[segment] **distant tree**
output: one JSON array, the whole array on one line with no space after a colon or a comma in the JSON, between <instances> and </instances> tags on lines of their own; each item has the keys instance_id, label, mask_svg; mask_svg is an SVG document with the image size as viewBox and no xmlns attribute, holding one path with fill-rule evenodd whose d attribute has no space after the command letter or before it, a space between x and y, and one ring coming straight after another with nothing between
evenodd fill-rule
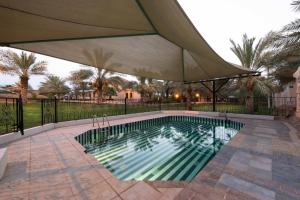
<instances>
[{"instance_id":1,"label":"distant tree","mask_svg":"<svg viewBox=\"0 0 300 200\"><path fill-rule=\"evenodd\" d=\"M112 64L111 59L114 53L106 52L102 49L98 49L92 52L84 51L84 54L87 59L90 63L88 67L94 67L97 71L96 75L96 79L93 81L92 85L96 90L97 95L98 99L98 103L103 101L103 96L104 88L108 86L112 86L116 88L124 83L122 78L117 76L115 72L106 69L108 68L113 69L121 67L121 64L117 63L113 63Z\"/></svg>"},{"instance_id":2,"label":"distant tree","mask_svg":"<svg viewBox=\"0 0 300 200\"><path fill-rule=\"evenodd\" d=\"M171 81L163 81L162 91L162 95L165 99L169 99L169 98L171 94L174 90L175 89L180 86L179 85L179 84L175 82Z\"/></svg>"},{"instance_id":3,"label":"distant tree","mask_svg":"<svg viewBox=\"0 0 300 200\"><path fill-rule=\"evenodd\" d=\"M111 99L112 94L112 90L116 91L114 92L120 91L120 90L125 83L124 79L118 76L115 76L105 77L105 75L101 75L102 78L97 77L95 81L92 83L92 87L94 87L95 88L98 95L101 95L99 96L98 97L98 102L100 102L104 100L103 97L105 96L109 96ZM102 88L101 89L101 90L98 89ZM99 85L100 84L102 85Z\"/></svg>"},{"instance_id":4,"label":"distant tree","mask_svg":"<svg viewBox=\"0 0 300 200\"><path fill-rule=\"evenodd\" d=\"M269 67L268 62L273 56L272 52L268 51L268 47L271 41L271 35L269 35L255 43L256 38L249 38L245 33L242 39L242 43L238 44L231 40L230 41L232 45L231 49L233 53L237 56L243 67L252 70L256 71L260 71ZM271 94L272 88L272 83L267 79L263 77L257 77L251 76L246 78L240 79L237 83L237 87L241 89L241 88L245 88L247 92L247 98L246 102L249 112L254 112L254 104L253 100L254 90L256 90L261 93L267 95Z\"/></svg>"},{"instance_id":5,"label":"distant tree","mask_svg":"<svg viewBox=\"0 0 300 200\"><path fill-rule=\"evenodd\" d=\"M109 99L112 99L112 96L116 96L117 94L117 89L115 87L109 86L107 87L105 87L104 90L104 95L109 97Z\"/></svg>"},{"instance_id":6,"label":"distant tree","mask_svg":"<svg viewBox=\"0 0 300 200\"><path fill-rule=\"evenodd\" d=\"M74 90L76 96L80 90L82 93L83 99L85 99L85 90L89 88L89 82L88 80L93 76L93 72L92 70L84 69L79 69L81 70L71 72L71 74L69 78L67 79L72 83Z\"/></svg>"},{"instance_id":7,"label":"distant tree","mask_svg":"<svg viewBox=\"0 0 300 200\"><path fill-rule=\"evenodd\" d=\"M68 94L66 93L70 92L70 88L66 85L66 80L60 78L60 77L52 75L48 75L45 82L41 82L41 85L39 89L40 94L45 94L49 96L56 96L59 98L63 95Z\"/></svg>"},{"instance_id":8,"label":"distant tree","mask_svg":"<svg viewBox=\"0 0 300 200\"><path fill-rule=\"evenodd\" d=\"M37 61L36 57L33 53L27 54L23 52L19 55L16 53L10 50L3 50L5 51L0 51L0 73L19 76L20 80L20 93L24 103L28 103L27 102L28 82L31 75L45 75L47 63L44 61Z\"/></svg>"},{"instance_id":9,"label":"distant tree","mask_svg":"<svg viewBox=\"0 0 300 200\"><path fill-rule=\"evenodd\" d=\"M141 100L144 101L146 96L147 85L146 82L147 78L145 77L137 77L137 78L139 82L138 88L138 92L139 92L141 96Z\"/></svg>"},{"instance_id":10,"label":"distant tree","mask_svg":"<svg viewBox=\"0 0 300 200\"><path fill-rule=\"evenodd\" d=\"M136 81L126 81L124 86L123 89L130 89L134 91L138 91L138 89L139 83Z\"/></svg>"}]
</instances>

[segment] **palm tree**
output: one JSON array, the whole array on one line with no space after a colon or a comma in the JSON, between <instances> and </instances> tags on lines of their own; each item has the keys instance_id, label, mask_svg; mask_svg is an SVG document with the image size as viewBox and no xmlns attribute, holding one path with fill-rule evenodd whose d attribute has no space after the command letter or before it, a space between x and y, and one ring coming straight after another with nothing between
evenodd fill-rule
<instances>
[{"instance_id":1,"label":"palm tree","mask_svg":"<svg viewBox=\"0 0 300 200\"><path fill-rule=\"evenodd\" d=\"M139 85L137 81L126 81L123 89L130 89L134 91L138 91L138 89Z\"/></svg>"},{"instance_id":2,"label":"palm tree","mask_svg":"<svg viewBox=\"0 0 300 200\"><path fill-rule=\"evenodd\" d=\"M232 45L231 49L233 53L237 56L242 66L245 68L256 71L260 71L265 70L269 68L269 60L271 60L273 53L268 49L269 45L272 40L271 38L272 34L268 34L265 38L261 39L255 44L255 38L250 38L244 33L242 40L242 44L236 44L233 40L229 39ZM251 76L246 78L241 79L237 82L237 86L241 89L241 88L245 88L247 93L246 106L247 104L248 111L252 113L254 110L254 104L253 99L254 89L261 93L265 95L269 95L272 90L272 85L263 77L257 77Z\"/></svg>"},{"instance_id":3,"label":"palm tree","mask_svg":"<svg viewBox=\"0 0 300 200\"><path fill-rule=\"evenodd\" d=\"M274 37L274 42L273 46L282 54L290 55L295 53L299 54L300 42L300 19L296 19L282 28ZM296 12L300 12L300 0L296 0L291 3L291 4Z\"/></svg>"},{"instance_id":4,"label":"palm tree","mask_svg":"<svg viewBox=\"0 0 300 200\"><path fill-rule=\"evenodd\" d=\"M5 50L7 51L0 51L0 72L6 74L19 76L20 80L21 97L22 97L24 103L28 103L27 102L28 82L31 75L44 75L46 70L47 63L44 61L37 61L36 57L33 53L27 54L23 52L19 55L16 53L10 50Z\"/></svg>"},{"instance_id":5,"label":"palm tree","mask_svg":"<svg viewBox=\"0 0 300 200\"><path fill-rule=\"evenodd\" d=\"M69 78L68 79L74 87L75 95L77 95L79 89L80 91L81 89L82 93L83 99L85 99L85 91L88 87L89 82L88 81L93 75L93 71L91 70L83 69L79 69L81 70L71 72L71 74Z\"/></svg>"},{"instance_id":6,"label":"palm tree","mask_svg":"<svg viewBox=\"0 0 300 200\"><path fill-rule=\"evenodd\" d=\"M114 54L109 52L105 52L101 49L99 49L92 52L93 53L86 51L83 52L86 58L88 59L90 66L95 68L97 72L96 74L96 78L92 85L96 90L96 91L98 98L98 103L103 101L103 95L104 87L106 87L110 85L115 87L118 85L122 85L123 81L122 78L112 75L116 75L116 73L107 69L107 68L112 69L114 69L122 66L118 63L113 63L109 62L111 59L113 55Z\"/></svg>"},{"instance_id":7,"label":"palm tree","mask_svg":"<svg viewBox=\"0 0 300 200\"><path fill-rule=\"evenodd\" d=\"M175 88L174 83L175 82L169 81L163 81L163 96L165 99L169 99L170 94L172 90L173 89Z\"/></svg>"},{"instance_id":8,"label":"palm tree","mask_svg":"<svg viewBox=\"0 0 300 200\"><path fill-rule=\"evenodd\" d=\"M46 80L45 82L41 82L41 87L40 85L39 92L42 94L46 94L52 96L57 96L58 98L62 97L60 96L66 94L70 91L70 89L66 84L66 80L60 78L60 77L52 75L48 75Z\"/></svg>"},{"instance_id":9,"label":"palm tree","mask_svg":"<svg viewBox=\"0 0 300 200\"><path fill-rule=\"evenodd\" d=\"M139 81L138 90L141 96L141 101L143 102L145 99L147 87L146 83L147 79L148 78L142 77L137 77L138 81Z\"/></svg>"},{"instance_id":10,"label":"palm tree","mask_svg":"<svg viewBox=\"0 0 300 200\"><path fill-rule=\"evenodd\" d=\"M270 48L273 48L276 53L272 60L272 63L274 67L272 74L277 81L282 85L286 84L292 81L294 81L293 74L297 69L300 64L300 19L296 19L296 20L290 23L285 26L278 32L274 33L273 39L273 43L271 43ZM296 12L300 12L300 0L291 2L293 3L291 4Z\"/></svg>"},{"instance_id":11,"label":"palm tree","mask_svg":"<svg viewBox=\"0 0 300 200\"><path fill-rule=\"evenodd\" d=\"M120 91L121 86L125 84L124 79L118 76L112 76L113 72L108 71L104 69L103 69L100 78L98 73L98 75L94 82L92 83L92 87L94 87L98 96L98 103L103 101L104 100L103 98L105 94L105 90L106 91L112 90L108 88L114 88L114 90L119 91ZM111 76L108 76L109 75Z\"/></svg>"}]
</instances>

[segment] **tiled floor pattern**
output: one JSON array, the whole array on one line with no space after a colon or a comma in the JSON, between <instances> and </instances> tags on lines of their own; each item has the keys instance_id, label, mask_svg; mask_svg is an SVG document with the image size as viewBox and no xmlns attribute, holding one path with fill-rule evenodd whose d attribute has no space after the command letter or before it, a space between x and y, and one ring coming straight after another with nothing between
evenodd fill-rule
<instances>
[{"instance_id":1,"label":"tiled floor pattern","mask_svg":"<svg viewBox=\"0 0 300 200\"><path fill-rule=\"evenodd\" d=\"M216 156L198 175L175 199L181 200L190 199L232 199L271 200L300 199L300 154L299 141L296 136L298 130L291 131L288 127L292 126L292 123L281 121L244 120L246 126L232 140L229 144L224 147Z\"/></svg>"},{"instance_id":2,"label":"tiled floor pattern","mask_svg":"<svg viewBox=\"0 0 300 200\"><path fill-rule=\"evenodd\" d=\"M0 199L121 199L131 199L135 200L150 199L159 200L176 199L180 200L191 199L209 199L213 200L222 199L271 199L300 199L300 143L298 131L300 127L300 120L293 119L289 121L242 120L246 125L215 157L190 183L184 182L165 182L161 181L153 182L120 181L112 176L110 172L98 163L96 159L83 152L83 148L73 139L75 135L79 134L91 128L91 124L72 127L59 128L17 141L8 145L9 161L5 176L0 182ZM152 118L153 116L123 119L121 123L140 119ZM111 124L120 123L112 120Z\"/></svg>"}]
</instances>

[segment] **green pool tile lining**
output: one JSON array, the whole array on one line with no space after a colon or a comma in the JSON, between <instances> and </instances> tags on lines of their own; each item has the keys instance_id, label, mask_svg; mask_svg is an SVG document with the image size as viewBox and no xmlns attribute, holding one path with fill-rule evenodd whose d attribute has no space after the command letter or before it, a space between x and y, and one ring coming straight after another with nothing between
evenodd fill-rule
<instances>
[{"instance_id":1,"label":"green pool tile lining","mask_svg":"<svg viewBox=\"0 0 300 200\"><path fill-rule=\"evenodd\" d=\"M117 177L122 180L186 180L191 180L219 150L226 143L236 134L239 129L243 127L242 123L231 121L226 121L219 119L207 118L188 116L169 116L117 125L110 127L90 130L74 138L85 147L88 153L92 154L98 161L112 172Z\"/></svg>"}]
</instances>

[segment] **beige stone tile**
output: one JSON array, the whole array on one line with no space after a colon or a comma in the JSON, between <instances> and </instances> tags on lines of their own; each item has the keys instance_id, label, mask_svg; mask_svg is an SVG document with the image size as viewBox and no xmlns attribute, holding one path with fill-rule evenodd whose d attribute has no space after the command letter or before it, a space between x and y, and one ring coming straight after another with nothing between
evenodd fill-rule
<instances>
[{"instance_id":1,"label":"beige stone tile","mask_svg":"<svg viewBox=\"0 0 300 200\"><path fill-rule=\"evenodd\" d=\"M90 188L83 191L81 192L84 192L85 196L89 199L94 200L92 199L99 200L109 200L115 197L117 197L117 195L109 185L105 182L102 182Z\"/></svg>"},{"instance_id":2,"label":"beige stone tile","mask_svg":"<svg viewBox=\"0 0 300 200\"><path fill-rule=\"evenodd\" d=\"M4 181L3 178L0 182L0 199L2 199L7 196L14 195L16 196L29 193L29 180L15 180L8 182L7 183L4 178Z\"/></svg>"},{"instance_id":3,"label":"beige stone tile","mask_svg":"<svg viewBox=\"0 0 300 200\"><path fill-rule=\"evenodd\" d=\"M29 198L33 200L38 200L42 199L49 200L56 200L60 199L62 200L73 199L73 197L74 195L70 186L61 186L63 187L56 188L52 188L50 187L44 190L38 191L33 192L29 193Z\"/></svg>"},{"instance_id":4,"label":"beige stone tile","mask_svg":"<svg viewBox=\"0 0 300 200\"><path fill-rule=\"evenodd\" d=\"M68 159L64 160L64 162L67 168L68 167L73 167L73 168L75 167L76 168L90 166L90 165L86 160L81 158L82 157L78 157L76 158Z\"/></svg>"},{"instance_id":5,"label":"beige stone tile","mask_svg":"<svg viewBox=\"0 0 300 200\"><path fill-rule=\"evenodd\" d=\"M71 176L68 174L64 172L60 172L62 173L48 174L50 175L44 175L33 177L30 180L30 192L38 191L42 190L46 190L48 188L58 188L62 186L63 185L67 185L71 183L72 181Z\"/></svg>"},{"instance_id":6,"label":"beige stone tile","mask_svg":"<svg viewBox=\"0 0 300 200\"><path fill-rule=\"evenodd\" d=\"M61 162L55 159L53 160L42 159L44 160L41 160L36 162L32 162L30 166L30 172L35 172L39 171L52 170L62 169L63 167L63 166L62 162Z\"/></svg>"},{"instance_id":7,"label":"beige stone tile","mask_svg":"<svg viewBox=\"0 0 300 200\"><path fill-rule=\"evenodd\" d=\"M157 190L152 187L148 184L144 182L138 182L138 183L134 185L134 186L122 193L121 192L121 197L125 200L149 200L158 199L162 197L162 194Z\"/></svg>"},{"instance_id":8,"label":"beige stone tile","mask_svg":"<svg viewBox=\"0 0 300 200\"><path fill-rule=\"evenodd\" d=\"M163 196L158 200L171 200L175 199L175 197L184 189L182 188L158 188L159 190L162 194Z\"/></svg>"},{"instance_id":9,"label":"beige stone tile","mask_svg":"<svg viewBox=\"0 0 300 200\"><path fill-rule=\"evenodd\" d=\"M29 193L16 193L12 192L10 195L6 196L1 196L1 193L0 196L0 200L29 200Z\"/></svg>"},{"instance_id":10,"label":"beige stone tile","mask_svg":"<svg viewBox=\"0 0 300 200\"><path fill-rule=\"evenodd\" d=\"M121 198L117 196L118 197L116 197L111 200L123 200Z\"/></svg>"},{"instance_id":11,"label":"beige stone tile","mask_svg":"<svg viewBox=\"0 0 300 200\"><path fill-rule=\"evenodd\" d=\"M19 151L21 152L17 152L11 153L13 152L8 152L8 162L16 162L25 161L29 160L30 155L29 151Z\"/></svg>"},{"instance_id":12,"label":"beige stone tile","mask_svg":"<svg viewBox=\"0 0 300 200\"><path fill-rule=\"evenodd\" d=\"M119 193L120 193L126 190L131 187L137 183L136 181L123 181L118 179L114 176L111 176L111 177L107 179L107 182Z\"/></svg>"},{"instance_id":13,"label":"beige stone tile","mask_svg":"<svg viewBox=\"0 0 300 200\"><path fill-rule=\"evenodd\" d=\"M96 170L101 174L101 176L105 179L107 179L113 176L113 175L109 170L104 167L102 167Z\"/></svg>"},{"instance_id":14,"label":"beige stone tile","mask_svg":"<svg viewBox=\"0 0 300 200\"><path fill-rule=\"evenodd\" d=\"M96 170L92 169L89 170L81 171L76 172L72 174L72 187L77 191L74 193L80 192L83 190L87 189L99 184L99 183L104 181L104 179Z\"/></svg>"}]
</instances>

